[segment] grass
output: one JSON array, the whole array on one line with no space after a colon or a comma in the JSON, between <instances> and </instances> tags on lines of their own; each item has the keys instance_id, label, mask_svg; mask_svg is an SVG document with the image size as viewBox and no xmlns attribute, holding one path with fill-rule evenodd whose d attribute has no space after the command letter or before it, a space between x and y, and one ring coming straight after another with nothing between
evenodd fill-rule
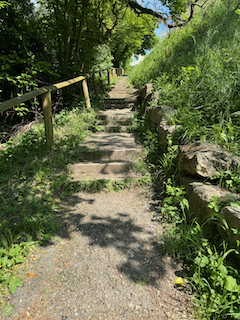
<instances>
[{"instance_id":1,"label":"grass","mask_svg":"<svg viewBox=\"0 0 240 320\"><path fill-rule=\"evenodd\" d=\"M203 9L197 8L195 18L187 26L172 32L170 37L160 38L159 43L145 59L142 63L134 67L129 75L134 85L139 87L148 82L153 82L155 90L160 92L159 104L168 105L177 109L177 116L171 120L180 127L175 134L175 140L184 143L201 139L216 143L240 155L239 143L240 131L238 111L240 98L239 93L239 72L240 68L239 51L239 16L236 10L238 2L234 0L226 6L226 1L218 0L207 2Z\"/></svg>"},{"instance_id":2,"label":"grass","mask_svg":"<svg viewBox=\"0 0 240 320\"><path fill-rule=\"evenodd\" d=\"M54 150L50 151L46 149L43 124L38 123L27 132L10 138L7 143L1 145L0 156L0 258L0 297L15 291L17 286L22 285L22 280L17 271L16 266L27 259L34 244L42 244L50 240L61 224L61 208L58 203L74 190L69 182L68 165L79 160L83 148L79 145L95 128L96 119L94 111L82 110L76 108L69 112L65 111L55 117L54 135L55 141Z\"/></svg>"}]
</instances>

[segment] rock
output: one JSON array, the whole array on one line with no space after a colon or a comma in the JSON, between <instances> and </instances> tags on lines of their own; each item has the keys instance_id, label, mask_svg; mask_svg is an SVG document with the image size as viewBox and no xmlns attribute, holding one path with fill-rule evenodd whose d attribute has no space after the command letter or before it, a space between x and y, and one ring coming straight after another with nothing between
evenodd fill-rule
<instances>
[{"instance_id":1,"label":"rock","mask_svg":"<svg viewBox=\"0 0 240 320\"><path fill-rule=\"evenodd\" d=\"M153 84L146 84L143 88L143 89L139 91L139 95L137 99L137 105L139 106L141 115L145 114L145 112L148 106L149 106L149 102L153 103L154 102L157 104L159 96L159 92L153 90Z\"/></svg>"},{"instance_id":2,"label":"rock","mask_svg":"<svg viewBox=\"0 0 240 320\"><path fill-rule=\"evenodd\" d=\"M158 141L161 142L167 142L167 135L173 133L173 132L176 128L176 126L174 125L169 125L162 123L160 123L158 127Z\"/></svg>"},{"instance_id":3,"label":"rock","mask_svg":"<svg viewBox=\"0 0 240 320\"><path fill-rule=\"evenodd\" d=\"M193 216L191 217L196 217L199 222L203 222L206 217L214 212L214 210L208 207L208 206L211 201L213 196L221 198L225 197L231 194L231 192L220 188L209 183L204 183L200 181L196 181L196 180L185 175L181 176L181 184L185 185L186 191L186 197L189 202L189 213Z\"/></svg>"},{"instance_id":4,"label":"rock","mask_svg":"<svg viewBox=\"0 0 240 320\"><path fill-rule=\"evenodd\" d=\"M216 171L224 171L229 170L234 171L240 164L240 159L236 156L222 148L216 145L200 141L195 142L179 147L179 170L185 172L193 176L199 176L205 178L209 178L215 175Z\"/></svg>"},{"instance_id":5,"label":"rock","mask_svg":"<svg viewBox=\"0 0 240 320\"><path fill-rule=\"evenodd\" d=\"M154 123L158 124L162 122L164 122L164 124L168 124L170 121L170 119L171 117L176 115L177 111L177 110L171 107L167 106L157 106L146 110L146 117Z\"/></svg>"},{"instance_id":6,"label":"rock","mask_svg":"<svg viewBox=\"0 0 240 320\"><path fill-rule=\"evenodd\" d=\"M239 194L232 193L229 191L210 184L211 183L204 183L200 181L197 181L185 175L181 177L181 183L185 186L186 192L186 197L189 202L189 213L192 218L196 218L200 224L204 222L207 217L214 213L214 209L208 207L211 201L213 196L221 198L225 198L230 196L236 199L240 198ZM240 207L224 207L220 213L226 220L228 224L230 229L235 228L240 230ZM223 232L219 221L218 227L219 233L224 237L228 237L229 242L235 242L236 240L240 240L240 236L235 234L230 230L227 234Z\"/></svg>"},{"instance_id":7,"label":"rock","mask_svg":"<svg viewBox=\"0 0 240 320\"><path fill-rule=\"evenodd\" d=\"M228 236L229 242L234 243L236 243L236 240L240 240L240 235L238 234L234 234L232 230L231 230L232 228L237 229L240 231L240 205L239 207L235 207L227 206L222 209L222 214L223 216L226 220L230 229L228 233Z\"/></svg>"},{"instance_id":8,"label":"rock","mask_svg":"<svg viewBox=\"0 0 240 320\"><path fill-rule=\"evenodd\" d=\"M153 88L153 84L152 83L148 83L147 85L146 83L146 93L148 94L152 93L154 89Z\"/></svg>"}]
</instances>

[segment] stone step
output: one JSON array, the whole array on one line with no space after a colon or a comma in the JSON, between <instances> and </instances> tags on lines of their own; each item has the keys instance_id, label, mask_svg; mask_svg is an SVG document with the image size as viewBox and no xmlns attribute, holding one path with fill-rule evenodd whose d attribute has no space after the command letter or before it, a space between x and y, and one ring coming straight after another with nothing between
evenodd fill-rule
<instances>
[{"instance_id":1,"label":"stone step","mask_svg":"<svg viewBox=\"0 0 240 320\"><path fill-rule=\"evenodd\" d=\"M109 98L112 99L125 99L123 100L130 99L134 99L135 97L134 95L130 94L123 93L117 92L111 92L111 94L109 94Z\"/></svg>"},{"instance_id":2,"label":"stone step","mask_svg":"<svg viewBox=\"0 0 240 320\"><path fill-rule=\"evenodd\" d=\"M124 103L119 104L115 103L109 103L105 104L104 109L104 110L108 110L112 109L116 107L116 108L121 109L129 108L129 106L130 106L134 103L132 102L126 102Z\"/></svg>"},{"instance_id":3,"label":"stone step","mask_svg":"<svg viewBox=\"0 0 240 320\"><path fill-rule=\"evenodd\" d=\"M98 115L108 115L113 116L118 115L125 116L125 115L129 116L133 116L133 114L131 110L131 108L127 108L124 110L115 108L114 110L103 111L99 111Z\"/></svg>"},{"instance_id":4,"label":"stone step","mask_svg":"<svg viewBox=\"0 0 240 320\"><path fill-rule=\"evenodd\" d=\"M133 93L132 90L129 89L124 87L118 87L120 88L116 88L112 89L110 93L117 93L117 92L121 93L132 94Z\"/></svg>"},{"instance_id":5,"label":"stone step","mask_svg":"<svg viewBox=\"0 0 240 320\"><path fill-rule=\"evenodd\" d=\"M93 173L95 178L96 176L101 174L105 176L107 180L107 175L118 174L129 172L132 166L133 162L109 162L111 163L103 162L104 163L96 162L80 162L82 163L71 164L69 168L73 175L78 176L84 173L86 176L90 174L91 178Z\"/></svg>"},{"instance_id":6,"label":"stone step","mask_svg":"<svg viewBox=\"0 0 240 320\"><path fill-rule=\"evenodd\" d=\"M105 103L118 103L116 104L127 103L131 102L135 99L130 99L124 98L126 99L118 98L107 98L106 100L105 98Z\"/></svg>"},{"instance_id":7,"label":"stone step","mask_svg":"<svg viewBox=\"0 0 240 320\"><path fill-rule=\"evenodd\" d=\"M129 121L129 122L133 120L133 116L131 115L126 115L128 114L124 115L113 115L109 114L111 115L106 114L104 115L105 114L100 115L100 114L96 117L100 120L105 122L106 124L110 122L115 123L117 121Z\"/></svg>"},{"instance_id":8,"label":"stone step","mask_svg":"<svg viewBox=\"0 0 240 320\"><path fill-rule=\"evenodd\" d=\"M115 131L111 130L107 128L105 131L105 127L117 127L116 128L115 130L118 128L123 127L123 131L125 130L124 127L130 127L132 124L132 118L127 118L125 119L118 120L108 119L110 120L105 119L97 121L96 125L99 125L97 126L102 127L102 130L99 130L99 132L113 132ZM115 132L119 132L120 131L116 131Z\"/></svg>"},{"instance_id":9,"label":"stone step","mask_svg":"<svg viewBox=\"0 0 240 320\"><path fill-rule=\"evenodd\" d=\"M104 125L110 124L110 123L114 125L117 122L123 122L127 123L127 125L131 124L134 117L133 118L133 114L128 107L124 109L120 109L118 110L114 109L106 111L99 112L99 113L97 116L97 117L102 123Z\"/></svg>"},{"instance_id":10,"label":"stone step","mask_svg":"<svg viewBox=\"0 0 240 320\"><path fill-rule=\"evenodd\" d=\"M96 133L87 138L84 144L84 146L90 149L102 149L107 150L105 149L112 150L121 149L125 149L140 148L140 144L139 146L134 136L132 133L106 133L102 132L100 133Z\"/></svg>"},{"instance_id":11,"label":"stone step","mask_svg":"<svg viewBox=\"0 0 240 320\"><path fill-rule=\"evenodd\" d=\"M121 132L128 132L129 128L129 126L113 125L105 125L104 128L104 132L120 133Z\"/></svg>"},{"instance_id":12,"label":"stone step","mask_svg":"<svg viewBox=\"0 0 240 320\"><path fill-rule=\"evenodd\" d=\"M91 148L81 151L79 158L81 161L86 159L89 161L134 161L139 159L141 155L141 148L135 147L137 148L112 148L114 147L107 149L95 149Z\"/></svg>"},{"instance_id":13,"label":"stone step","mask_svg":"<svg viewBox=\"0 0 240 320\"><path fill-rule=\"evenodd\" d=\"M105 131L104 127L108 126L115 127L128 127L132 125L132 118L128 118L124 119L117 120L109 119L98 120L96 124L101 127L103 127L103 128L100 132L115 132L111 130L109 131L108 129L106 130ZM120 131L115 131L118 132Z\"/></svg>"},{"instance_id":14,"label":"stone step","mask_svg":"<svg viewBox=\"0 0 240 320\"><path fill-rule=\"evenodd\" d=\"M129 105L132 104L135 98L135 91L124 84L119 83L113 86L108 98L105 99L105 108L108 111L99 111L97 125L102 126L105 132L96 133L87 138L79 152L79 161L81 158L81 162L70 165L70 170L73 174L74 180L103 180L107 179L112 180L123 180L127 178L135 178L139 176L131 171L132 165L141 157L142 147L137 143L133 134L125 132L128 130L128 126L132 124L133 118L133 114Z\"/></svg>"},{"instance_id":15,"label":"stone step","mask_svg":"<svg viewBox=\"0 0 240 320\"><path fill-rule=\"evenodd\" d=\"M82 170L82 172L76 172L72 174L73 181L83 181L102 180L111 180L113 181L131 179L131 180L140 178L143 175L133 172L129 171L127 172L110 174L112 173L105 173L90 172L86 172L86 170Z\"/></svg>"}]
</instances>

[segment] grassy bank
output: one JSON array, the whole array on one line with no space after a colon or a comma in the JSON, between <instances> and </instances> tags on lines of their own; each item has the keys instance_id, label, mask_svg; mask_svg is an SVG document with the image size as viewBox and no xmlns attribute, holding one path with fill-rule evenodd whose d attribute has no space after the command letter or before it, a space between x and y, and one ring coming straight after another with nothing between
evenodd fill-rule
<instances>
[{"instance_id":1,"label":"grassy bank","mask_svg":"<svg viewBox=\"0 0 240 320\"><path fill-rule=\"evenodd\" d=\"M160 39L159 43L145 59L142 63L133 68L129 76L132 82L138 87L147 82L154 82L154 88L160 92L159 103L171 106L177 109L178 113L172 122L182 126L176 133L179 142L195 141L199 139L213 141L239 154L239 105L240 101L239 88L239 72L240 68L239 49L239 26L240 22L237 10L238 1L226 1L219 0L208 2L202 9L198 8L194 19L185 27L173 31L170 36Z\"/></svg>"}]
</instances>

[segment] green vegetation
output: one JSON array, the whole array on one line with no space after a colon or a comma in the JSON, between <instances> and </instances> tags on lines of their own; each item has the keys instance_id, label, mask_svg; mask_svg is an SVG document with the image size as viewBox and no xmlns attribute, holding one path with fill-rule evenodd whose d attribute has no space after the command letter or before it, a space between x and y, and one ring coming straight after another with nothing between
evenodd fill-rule
<instances>
[{"instance_id":1,"label":"green vegetation","mask_svg":"<svg viewBox=\"0 0 240 320\"><path fill-rule=\"evenodd\" d=\"M146 126L144 117L136 120L132 129L136 129L144 144L146 153L145 162L139 162L134 169L143 172L149 171L157 191L165 196L159 209L159 214L170 226L163 238L166 250L177 259L184 259L185 282L190 285L196 304L195 312L199 319L240 319L240 278L235 258L239 253L239 241L232 247L224 240L220 240L216 223L226 232L238 233L238 230L230 230L219 213L222 205L217 198L213 198L210 205L216 213L201 225L191 217L184 189L179 184L176 162L177 144L201 139L215 142L240 155L239 142L240 133L239 112L239 5L238 0L200 0L199 4L205 3L203 8L196 6L194 17L188 25L172 30L170 36L162 39L142 63L132 69L130 76L132 83L139 87L148 82L153 82L156 90L160 91L159 103L169 105L177 109L178 114L170 120L179 127L173 135L168 137L167 152L157 144L157 135ZM148 183L150 179L149 175L134 181L86 181L76 184L69 175L68 165L76 161L83 160L87 149L80 144L89 133L97 130L94 110L85 110L77 88L73 87L64 91L59 89L54 107L55 119L55 148L51 151L46 150L43 126L37 120L41 112L40 101L36 99L15 109L16 113L5 113L1 120L3 134L0 143L0 309L4 304L1 297L16 290L23 282L22 278L23 272L17 266L26 261L34 245L47 243L63 223L64 213L60 204L68 196L77 191L99 192L103 190L114 191ZM0 42L5 44L0 48L0 102L59 80L71 78L81 73L98 72L109 67L125 67L132 53L142 53L153 46L156 40L153 32L154 20L148 16L135 18L127 5L138 13L147 13L136 1L94 0L65 1L59 0L41 0L39 8L35 8L29 0L0 1ZM232 172L228 170L213 177L222 187L226 187L235 192L239 192L239 170ZM194 1L164 1L173 17L173 23L185 18L186 6ZM36 122L32 128L9 138L9 126L21 122L23 117ZM9 315L14 307L10 303L3 309L3 315ZM223 204L238 205L234 199L225 199ZM139 279L141 285L147 284L145 279ZM97 81L101 84L101 78L98 74ZM153 16L159 16L150 10Z\"/></svg>"},{"instance_id":2,"label":"green vegetation","mask_svg":"<svg viewBox=\"0 0 240 320\"><path fill-rule=\"evenodd\" d=\"M177 109L178 115L171 121L180 126L176 133L178 141L183 142L194 141L199 139L213 141L239 154L239 118L238 114L239 104L239 69L240 65L239 58L239 17L236 10L239 1L232 1L227 5L226 1L209 1L203 9L197 8L195 18L184 28L172 31L171 36L161 39L144 61L135 67L130 74L131 81L139 87L144 83L153 82L156 90L160 91L161 95L159 102L163 105L168 105Z\"/></svg>"},{"instance_id":3,"label":"green vegetation","mask_svg":"<svg viewBox=\"0 0 240 320\"><path fill-rule=\"evenodd\" d=\"M239 319L239 310L240 300L239 296L240 288L240 275L238 269L239 246L239 241L230 244L224 239L228 239L228 234L239 234L238 230L229 227L226 221L220 214L220 209L228 205L233 206L239 206L239 201L234 199L234 197L228 197L220 201L216 196L208 206L214 209L215 213L204 221L201 225L197 222L196 218L192 218L189 208L188 200L185 197L185 191L183 186L179 186L179 175L176 164L177 152L176 153L177 146L173 144L169 137L168 153L163 153L162 146L157 144L156 139L148 137L155 137L152 129L148 128L144 119L140 119L135 129L139 134L143 141L146 147L146 164L151 174L156 193L162 195L161 203L159 207L159 215L161 220L165 222L167 227L165 233L160 239L164 244L164 248L166 252L171 254L177 261L181 260L183 264L184 282L185 288L193 294L193 314L199 319L209 320L226 319ZM219 228L226 237L222 239L219 234ZM159 154L162 154L162 158L159 158Z\"/></svg>"},{"instance_id":4,"label":"green vegetation","mask_svg":"<svg viewBox=\"0 0 240 320\"><path fill-rule=\"evenodd\" d=\"M89 155L89 150L80 144L88 135L97 130L96 122L97 120L95 111L76 107L69 111L64 110L55 116L55 124L54 128L55 142L54 150L50 151L45 147L44 129L42 123L36 123L26 132L15 135L6 143L0 144L0 230L0 299L9 292L14 293L17 287L23 284L22 276L24 272L16 266L25 262L36 244L44 244L50 240L64 222L64 211L61 207L61 202L72 194L81 191L92 192L112 192L127 188L147 185L150 181L150 175L146 173L143 177L121 181L102 180L98 181L73 181L68 170L68 165L77 161L86 159L86 154ZM140 168L132 168L135 170Z\"/></svg>"},{"instance_id":5,"label":"green vegetation","mask_svg":"<svg viewBox=\"0 0 240 320\"><path fill-rule=\"evenodd\" d=\"M177 109L177 115L170 119L171 123L179 126L173 134L168 136L168 146L157 145L156 141L149 139L144 118L140 119L137 124L137 129L149 147L147 158L152 164L152 176L159 194L164 194L159 210L160 217L168 224L167 230L162 238L166 252L170 253L175 259L183 261L183 270L186 290L191 290L194 304L193 308L195 316L199 319L211 320L218 319L240 319L240 302L239 295L240 289L239 260L239 241L230 244L219 235L225 234L227 239L229 234L239 234L239 230L231 229L220 213L221 209L226 205L239 206L239 201L230 196L220 201L214 196L209 206L215 213L200 224L191 214L183 186L179 186L179 174L176 162L178 144L199 140L214 142L230 150L236 154L240 155L239 142L239 69L240 65L239 54L239 1L227 1L217 0L207 2L203 8L196 8L194 19L187 26L171 31L171 35L160 40L144 61L132 69L130 76L132 83L139 88L145 83L153 82L155 90L159 91L159 105L168 105ZM212 178L212 182L237 193L239 192L239 168L235 172L227 171L218 173ZM162 158L158 159L160 153Z\"/></svg>"},{"instance_id":6,"label":"green vegetation","mask_svg":"<svg viewBox=\"0 0 240 320\"><path fill-rule=\"evenodd\" d=\"M59 204L64 198L72 192L73 185L71 184L67 167L71 163L79 159L81 152L81 141L94 130L96 120L94 111L82 110L76 108L71 111L64 111L55 118L55 132L56 142L54 150L50 152L46 149L43 124L38 123L25 133L20 133L1 146L0 151L0 218L1 222L0 227L0 295L5 295L7 287L11 293L15 292L17 286L22 285L22 279L14 266L25 261L33 245L49 241L54 233L60 226L64 217Z\"/></svg>"}]
</instances>

